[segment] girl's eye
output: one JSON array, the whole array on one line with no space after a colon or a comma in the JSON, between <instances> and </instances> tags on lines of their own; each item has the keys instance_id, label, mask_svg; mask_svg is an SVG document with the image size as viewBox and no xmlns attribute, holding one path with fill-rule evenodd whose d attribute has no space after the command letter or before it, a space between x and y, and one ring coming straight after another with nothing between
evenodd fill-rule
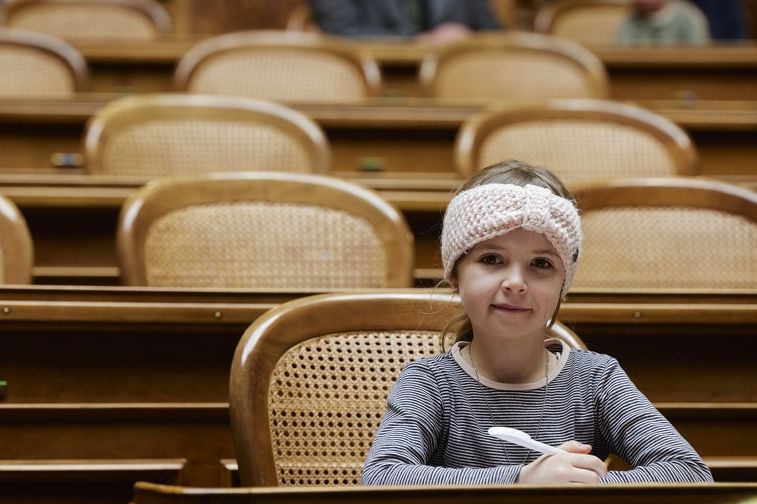
<instances>
[{"instance_id":1,"label":"girl's eye","mask_svg":"<svg viewBox=\"0 0 757 504\"><path fill-rule=\"evenodd\" d=\"M483 264L490 265L492 265L499 264L501 261L499 257L495 255L484 255L480 260Z\"/></svg>"},{"instance_id":2,"label":"girl's eye","mask_svg":"<svg viewBox=\"0 0 757 504\"><path fill-rule=\"evenodd\" d=\"M546 259L542 258L537 258L532 261L532 265L540 269L548 269L553 267L552 263Z\"/></svg>"}]
</instances>

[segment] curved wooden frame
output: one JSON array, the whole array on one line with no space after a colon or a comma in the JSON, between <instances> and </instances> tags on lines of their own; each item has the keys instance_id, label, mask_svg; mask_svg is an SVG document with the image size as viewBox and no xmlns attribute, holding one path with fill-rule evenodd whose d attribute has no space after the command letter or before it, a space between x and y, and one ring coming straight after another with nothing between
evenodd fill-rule
<instances>
[{"instance_id":1,"label":"curved wooden frame","mask_svg":"<svg viewBox=\"0 0 757 504\"><path fill-rule=\"evenodd\" d=\"M307 297L285 303L261 316L247 330L238 343L232 364L230 378L230 408L232 435L242 484L252 486L274 486L278 485L269 421L268 395L271 377L278 360L292 347L307 340L329 334L354 331L383 331L404 330L441 332L460 311L460 299L451 293L409 290L326 294ZM552 327L551 335L565 341L573 348L587 348L582 340L559 322Z\"/></svg>"},{"instance_id":2,"label":"curved wooden frame","mask_svg":"<svg viewBox=\"0 0 757 504\"><path fill-rule=\"evenodd\" d=\"M440 68L458 57L464 57L467 53L485 51L489 52L512 51L529 52L535 54L546 54L563 59L578 67L586 74L588 84L594 98L604 98L609 96L609 82L603 63L591 52L577 43L548 35L523 32L509 32L502 34L483 34L467 38L461 41L442 46L438 50L430 52L423 58L419 70L419 80L424 94L431 97L436 96L436 77Z\"/></svg>"},{"instance_id":3,"label":"curved wooden frame","mask_svg":"<svg viewBox=\"0 0 757 504\"><path fill-rule=\"evenodd\" d=\"M102 5L104 3L134 11L144 16L154 27L157 34L166 34L172 32L172 23L170 15L163 5L153 0L7 0L5 7L6 16L5 21L7 25L12 26L12 19L15 14L29 7L46 4L52 4L59 5L63 4L78 5L98 4Z\"/></svg>"},{"instance_id":4,"label":"curved wooden frame","mask_svg":"<svg viewBox=\"0 0 757 504\"><path fill-rule=\"evenodd\" d=\"M577 99L566 99L502 107L480 113L467 119L460 128L455 144L455 160L458 171L466 178L479 170L479 153L481 145L492 132L504 126L519 122L538 121L548 119L586 120L599 120L635 128L650 135L665 146L675 163L678 175L695 175L698 169L698 154L694 145L685 131L668 119L646 109L633 105L605 100Z\"/></svg>"},{"instance_id":5,"label":"curved wooden frame","mask_svg":"<svg viewBox=\"0 0 757 504\"><path fill-rule=\"evenodd\" d=\"M0 27L0 45L22 47L35 50L57 59L69 69L74 85L72 92L80 92L87 91L89 86L89 71L86 61L79 51L61 39L42 33L12 28L6 28Z\"/></svg>"},{"instance_id":6,"label":"curved wooden frame","mask_svg":"<svg viewBox=\"0 0 757 504\"><path fill-rule=\"evenodd\" d=\"M144 246L150 224L165 214L188 206L222 202L247 201L284 202L316 205L343 211L365 219L374 229L387 255L386 287L408 287L412 285L414 256L413 237L402 215L375 192L352 183L329 176L275 172L230 172L194 177L182 177L159 179L147 184L128 199L122 207L117 230L117 252L125 285L147 286L144 250Z\"/></svg>"},{"instance_id":7,"label":"curved wooden frame","mask_svg":"<svg viewBox=\"0 0 757 504\"><path fill-rule=\"evenodd\" d=\"M5 197L0 196L0 247L2 254L3 284L30 284L32 280L32 270L34 259L34 253L32 239L24 218L14 203Z\"/></svg>"},{"instance_id":8,"label":"curved wooden frame","mask_svg":"<svg viewBox=\"0 0 757 504\"><path fill-rule=\"evenodd\" d=\"M250 31L225 34L202 41L189 50L178 63L175 74L175 84L178 91L188 91L192 75L208 60L219 54L249 48L260 48L287 49L325 53L341 58L357 70L364 84L366 96L376 96L380 94L381 86L381 72L375 60L353 50L348 43L337 38L320 34L291 31Z\"/></svg>"},{"instance_id":9,"label":"curved wooden frame","mask_svg":"<svg viewBox=\"0 0 757 504\"><path fill-rule=\"evenodd\" d=\"M615 6L622 7L630 7L630 0L558 0L551 3L545 4L538 10L534 20L534 31L541 33L548 34L552 33L555 24L560 17L564 15L570 15L570 11L589 8L596 6L606 6L611 7Z\"/></svg>"},{"instance_id":10,"label":"curved wooden frame","mask_svg":"<svg viewBox=\"0 0 757 504\"><path fill-rule=\"evenodd\" d=\"M272 126L280 130L292 138L294 142L300 143L309 154L311 172L328 173L331 167L331 151L328 140L319 125L302 113L277 103L249 98L214 95L174 94L156 94L150 95L130 96L112 101L98 111L88 122L83 141L88 170L93 173L105 173L102 161L104 146L114 132L134 124L159 119L191 119L198 118L219 119L230 122L243 122L260 123Z\"/></svg>"},{"instance_id":11,"label":"curved wooden frame","mask_svg":"<svg viewBox=\"0 0 757 504\"><path fill-rule=\"evenodd\" d=\"M579 187L574 193L579 207L584 212L615 207L684 207L723 211L727 213L742 216L757 224L757 193L736 185L701 178L679 177L655 177L645 178L614 179Z\"/></svg>"}]
</instances>

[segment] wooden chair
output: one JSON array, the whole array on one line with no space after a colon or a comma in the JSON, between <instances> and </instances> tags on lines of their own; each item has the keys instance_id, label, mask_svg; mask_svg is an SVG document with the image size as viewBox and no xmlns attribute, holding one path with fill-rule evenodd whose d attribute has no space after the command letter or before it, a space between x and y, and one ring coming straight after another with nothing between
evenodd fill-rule
<instances>
[{"instance_id":1,"label":"wooden chair","mask_svg":"<svg viewBox=\"0 0 757 504\"><path fill-rule=\"evenodd\" d=\"M230 392L231 426L242 485L256 486L304 486L353 485L358 483L365 456L386 407L386 396L404 364L411 360L443 351L441 332L460 311L460 300L450 293L405 290L363 293L323 294L285 303L258 318L248 329L238 344L231 369ZM574 348L585 348L583 341L558 322L551 332Z\"/></svg>"},{"instance_id":2,"label":"wooden chair","mask_svg":"<svg viewBox=\"0 0 757 504\"><path fill-rule=\"evenodd\" d=\"M604 67L600 60L586 49L571 41L541 34L510 32L496 35L480 35L443 46L424 57L419 70L419 79L426 95L436 98L465 101L480 101L567 98L605 98L608 94L608 81Z\"/></svg>"},{"instance_id":3,"label":"wooden chair","mask_svg":"<svg viewBox=\"0 0 757 504\"><path fill-rule=\"evenodd\" d=\"M84 143L88 170L92 173L101 174L150 177L157 176L198 174L216 171L261 171L326 172L330 169L331 156L328 142L321 128L305 115L277 103L247 98L177 94L132 96L111 101L92 117L85 132Z\"/></svg>"},{"instance_id":4,"label":"wooden chair","mask_svg":"<svg viewBox=\"0 0 757 504\"><path fill-rule=\"evenodd\" d=\"M740 292L757 293L757 194L746 189L715 181L682 177L608 181L575 190L582 211L585 239L581 262L572 286L573 290L673 291Z\"/></svg>"},{"instance_id":5,"label":"wooden chair","mask_svg":"<svg viewBox=\"0 0 757 504\"><path fill-rule=\"evenodd\" d=\"M534 23L534 31L572 40L585 45L614 45L617 33L624 22L630 14L630 0L558 0L542 6L537 13Z\"/></svg>"},{"instance_id":6,"label":"wooden chair","mask_svg":"<svg viewBox=\"0 0 757 504\"><path fill-rule=\"evenodd\" d=\"M319 34L290 31L256 31L227 34L205 40L189 50L179 62L175 76L177 88L181 91L196 93L236 95L291 102L316 102L349 103L359 102L378 93L381 83L379 67L375 61L359 54L346 42Z\"/></svg>"},{"instance_id":7,"label":"wooden chair","mask_svg":"<svg viewBox=\"0 0 757 504\"><path fill-rule=\"evenodd\" d=\"M140 286L288 289L320 289L390 287L410 287L412 282L413 238L402 215L373 191L332 177L275 172L221 173L191 178L164 179L147 185L123 205L117 232L117 247L124 281L127 285Z\"/></svg>"},{"instance_id":8,"label":"wooden chair","mask_svg":"<svg viewBox=\"0 0 757 504\"><path fill-rule=\"evenodd\" d=\"M34 254L32 240L24 218L14 203L5 197L0 196L0 284L30 284L32 277L33 256Z\"/></svg>"},{"instance_id":9,"label":"wooden chair","mask_svg":"<svg viewBox=\"0 0 757 504\"><path fill-rule=\"evenodd\" d=\"M0 98L68 98L81 91L85 91L88 85L89 76L86 62L78 51L61 40L45 34L6 28L0 28L0 94Z\"/></svg>"},{"instance_id":10,"label":"wooden chair","mask_svg":"<svg viewBox=\"0 0 757 504\"><path fill-rule=\"evenodd\" d=\"M483 112L466 120L461 127L455 144L455 158L458 171L466 178L487 165L506 159L517 159L550 168L569 186L597 179L636 177L691 175L697 172L698 157L695 148L687 134L670 120L637 106L602 100L554 100L549 102L516 105Z\"/></svg>"},{"instance_id":11,"label":"wooden chair","mask_svg":"<svg viewBox=\"0 0 757 504\"><path fill-rule=\"evenodd\" d=\"M26 29L49 34L67 40L154 40L172 31L170 16L162 4L154 0L7 0L5 7L6 26Z\"/></svg>"}]
</instances>

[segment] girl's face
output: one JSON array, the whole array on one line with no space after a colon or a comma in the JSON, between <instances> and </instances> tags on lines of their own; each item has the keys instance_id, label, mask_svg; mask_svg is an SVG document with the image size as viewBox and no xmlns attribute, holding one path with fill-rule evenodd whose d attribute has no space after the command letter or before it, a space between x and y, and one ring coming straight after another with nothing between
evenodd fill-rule
<instances>
[{"instance_id":1,"label":"girl's face","mask_svg":"<svg viewBox=\"0 0 757 504\"><path fill-rule=\"evenodd\" d=\"M540 338L544 337L546 323L556 310L565 273L562 263L556 251L542 234L520 228L478 244L458 261L452 286L459 291L463 307L472 324L474 338L508 339L536 335Z\"/></svg>"}]
</instances>

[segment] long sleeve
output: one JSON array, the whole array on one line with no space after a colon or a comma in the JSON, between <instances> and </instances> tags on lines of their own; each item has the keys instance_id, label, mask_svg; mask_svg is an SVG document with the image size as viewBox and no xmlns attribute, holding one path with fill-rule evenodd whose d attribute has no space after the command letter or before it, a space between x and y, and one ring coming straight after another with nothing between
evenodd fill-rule
<instances>
[{"instance_id":1,"label":"long sleeve","mask_svg":"<svg viewBox=\"0 0 757 504\"><path fill-rule=\"evenodd\" d=\"M445 442L445 431L444 391L430 369L419 363L411 363L403 371L388 397L388 409L377 432L363 470L362 483L370 485L469 484L513 483L518 476L521 466L498 466L481 468L469 467L441 467L432 463L435 451Z\"/></svg>"},{"instance_id":2,"label":"long sleeve","mask_svg":"<svg viewBox=\"0 0 757 504\"><path fill-rule=\"evenodd\" d=\"M602 480L607 483L682 482L712 482L713 478L708 468L694 450L633 384L616 360L611 359L604 371L596 400L598 427L610 450L625 460L633 469L626 471L612 471Z\"/></svg>"},{"instance_id":3,"label":"long sleeve","mask_svg":"<svg viewBox=\"0 0 757 504\"><path fill-rule=\"evenodd\" d=\"M314 19L322 31L336 35L352 37L403 36L410 36L416 32L410 23L403 20L402 14L394 3L381 0L375 4L369 3L377 0L364 1L344 0L310 0L310 5Z\"/></svg>"}]
</instances>

